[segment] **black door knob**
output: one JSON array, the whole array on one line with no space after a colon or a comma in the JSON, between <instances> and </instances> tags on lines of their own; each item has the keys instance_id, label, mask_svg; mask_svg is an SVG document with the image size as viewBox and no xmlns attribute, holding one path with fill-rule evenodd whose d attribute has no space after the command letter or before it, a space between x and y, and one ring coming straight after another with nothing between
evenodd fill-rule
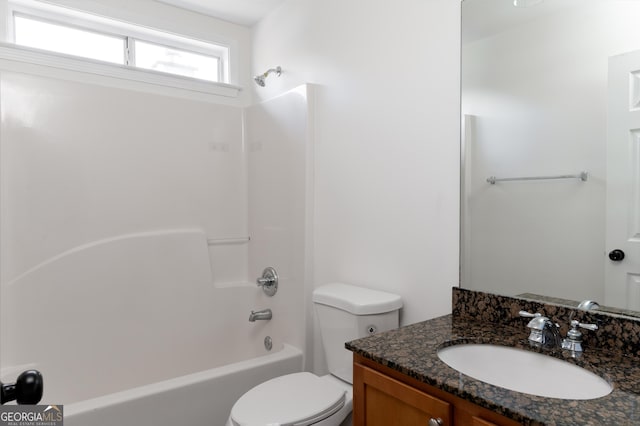
<instances>
[{"instance_id":1,"label":"black door knob","mask_svg":"<svg viewBox=\"0 0 640 426\"><path fill-rule=\"evenodd\" d=\"M4 404L11 401L16 400L18 404L36 404L41 400L43 392L43 378L41 373L36 370L29 370L22 373L17 379L16 383L10 384L4 384L0 383L0 404Z\"/></svg>"},{"instance_id":2,"label":"black door knob","mask_svg":"<svg viewBox=\"0 0 640 426\"><path fill-rule=\"evenodd\" d=\"M608 255L610 259L610 260L618 262L623 260L625 256L625 254L622 250L618 249L613 249Z\"/></svg>"}]
</instances>

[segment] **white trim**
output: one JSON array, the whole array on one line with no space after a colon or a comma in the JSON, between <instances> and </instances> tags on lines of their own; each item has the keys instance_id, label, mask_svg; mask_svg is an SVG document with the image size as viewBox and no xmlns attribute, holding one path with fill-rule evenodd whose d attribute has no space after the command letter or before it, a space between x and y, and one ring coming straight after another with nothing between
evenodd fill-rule
<instances>
[{"instance_id":1,"label":"white trim","mask_svg":"<svg viewBox=\"0 0 640 426\"><path fill-rule=\"evenodd\" d=\"M111 78L174 88L211 95L221 96L231 98L237 98L242 88L231 84L204 81L180 76L128 67L82 58L33 49L0 42L0 61L6 61L17 63L23 63L42 66L88 74L92 74ZM4 63L0 62L0 68L7 68ZM14 70L14 66L7 69Z\"/></svg>"}]
</instances>

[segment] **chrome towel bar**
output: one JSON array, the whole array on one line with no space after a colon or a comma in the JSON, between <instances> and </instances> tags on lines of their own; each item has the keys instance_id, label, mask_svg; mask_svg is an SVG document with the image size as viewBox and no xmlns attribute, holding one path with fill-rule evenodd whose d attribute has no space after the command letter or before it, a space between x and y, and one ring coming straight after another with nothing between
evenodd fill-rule
<instances>
[{"instance_id":1,"label":"chrome towel bar","mask_svg":"<svg viewBox=\"0 0 640 426\"><path fill-rule=\"evenodd\" d=\"M541 176L525 177L502 178L498 178L494 176L487 177L487 182L493 185L497 182L506 181L517 181L540 180L563 179L579 179L583 181L588 181L588 172L583 171L578 174L570 175Z\"/></svg>"},{"instance_id":2,"label":"chrome towel bar","mask_svg":"<svg viewBox=\"0 0 640 426\"><path fill-rule=\"evenodd\" d=\"M238 238L208 238L206 243L210 246L216 245L239 244L247 243L250 241L250 237L242 237Z\"/></svg>"}]
</instances>

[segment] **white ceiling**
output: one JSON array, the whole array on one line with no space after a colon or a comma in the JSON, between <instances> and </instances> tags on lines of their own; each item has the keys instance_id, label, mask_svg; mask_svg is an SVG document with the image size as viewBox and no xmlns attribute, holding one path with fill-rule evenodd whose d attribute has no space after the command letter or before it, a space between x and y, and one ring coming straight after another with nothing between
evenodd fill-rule
<instances>
[{"instance_id":1,"label":"white ceiling","mask_svg":"<svg viewBox=\"0 0 640 426\"><path fill-rule=\"evenodd\" d=\"M545 0L535 6L524 8L513 7L513 0L463 0L462 7L462 42L466 43L493 35L513 27L549 14L556 13L560 10L603 0ZM252 26L270 12L282 4L286 0L154 0L156 1L207 15L248 27Z\"/></svg>"},{"instance_id":2,"label":"white ceiling","mask_svg":"<svg viewBox=\"0 0 640 426\"><path fill-rule=\"evenodd\" d=\"M465 0L462 4L462 40L463 44L499 33L529 21L573 7L584 6L599 0L546 0L534 6L523 8L513 7L513 0Z\"/></svg>"},{"instance_id":3,"label":"white ceiling","mask_svg":"<svg viewBox=\"0 0 640 426\"><path fill-rule=\"evenodd\" d=\"M230 22L245 26L252 26L268 13L277 7L286 0L155 0L157 1L211 16Z\"/></svg>"},{"instance_id":4,"label":"white ceiling","mask_svg":"<svg viewBox=\"0 0 640 426\"><path fill-rule=\"evenodd\" d=\"M534 6L525 8L513 7L513 0L463 0L462 7L462 40L463 44L496 34L540 17L559 12L561 10L604 0L545 0ZM241 25L251 27L270 12L281 5L286 0L154 0L159 2L193 11Z\"/></svg>"}]
</instances>

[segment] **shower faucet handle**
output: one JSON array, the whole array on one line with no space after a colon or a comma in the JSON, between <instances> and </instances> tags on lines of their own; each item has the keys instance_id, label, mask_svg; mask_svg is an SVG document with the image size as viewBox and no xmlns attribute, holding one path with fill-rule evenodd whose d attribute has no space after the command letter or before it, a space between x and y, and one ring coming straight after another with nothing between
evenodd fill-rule
<instances>
[{"instance_id":1,"label":"shower faucet handle","mask_svg":"<svg viewBox=\"0 0 640 426\"><path fill-rule=\"evenodd\" d=\"M257 279L256 282L259 287L262 287L264 292L270 297L276 294L278 287L278 276L275 269L272 267L268 267L263 270L262 276Z\"/></svg>"}]
</instances>

